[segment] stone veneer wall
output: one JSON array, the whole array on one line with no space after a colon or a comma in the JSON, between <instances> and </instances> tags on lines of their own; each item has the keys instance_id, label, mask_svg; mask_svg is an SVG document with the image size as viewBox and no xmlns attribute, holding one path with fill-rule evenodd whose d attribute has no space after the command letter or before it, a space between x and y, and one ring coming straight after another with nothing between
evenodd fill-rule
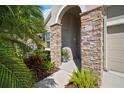
<instances>
[{"instance_id":1,"label":"stone veneer wall","mask_svg":"<svg viewBox=\"0 0 124 93\"><path fill-rule=\"evenodd\" d=\"M81 63L82 69L91 68L93 68L94 69L96 73L94 73L100 76L102 75L102 71L103 57L103 20L104 16L103 13L103 9L102 7L98 7L98 8L88 11L84 13L82 13L80 14L81 18L81 60L82 58ZM100 85L101 83L101 79L99 83Z\"/></svg>"},{"instance_id":2,"label":"stone veneer wall","mask_svg":"<svg viewBox=\"0 0 124 93\"><path fill-rule=\"evenodd\" d=\"M51 35L50 42L51 56L51 61L56 63L54 64L57 66L61 65L61 25L59 24L55 24L50 26L51 28L51 33L50 37Z\"/></svg>"}]
</instances>

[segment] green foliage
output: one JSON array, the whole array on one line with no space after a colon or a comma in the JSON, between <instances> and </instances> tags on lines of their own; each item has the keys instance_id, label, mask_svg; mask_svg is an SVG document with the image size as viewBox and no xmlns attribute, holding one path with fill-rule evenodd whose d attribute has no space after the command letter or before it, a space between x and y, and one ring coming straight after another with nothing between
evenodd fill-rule
<instances>
[{"instance_id":1,"label":"green foliage","mask_svg":"<svg viewBox=\"0 0 124 93\"><path fill-rule=\"evenodd\" d=\"M29 50L28 55L31 56L41 56L39 57L43 58L44 61L50 61L50 51L44 51L40 49L36 49L38 50L30 51Z\"/></svg>"},{"instance_id":2,"label":"green foliage","mask_svg":"<svg viewBox=\"0 0 124 93\"><path fill-rule=\"evenodd\" d=\"M27 67L23 61L23 58L26 53L27 55L27 51L30 49L31 50L27 43L27 40L31 39L37 46L38 48L43 49L44 47L44 43L41 38L38 37L37 34L40 33L44 32L44 21L41 10L40 11L39 6L33 6L35 5L27 6L18 6L14 5L12 6L2 5L4 6L0 6L0 87L20 87L18 88L27 87L32 87L32 85L34 81L32 78L32 74ZM17 55L18 54L20 55Z\"/></svg>"},{"instance_id":3,"label":"green foliage","mask_svg":"<svg viewBox=\"0 0 124 93\"><path fill-rule=\"evenodd\" d=\"M71 76L70 82L74 84L76 87L83 88L93 88L98 87L98 82L99 78L96 76L94 76L92 71L91 70L87 70L79 71L78 70L72 73L74 74Z\"/></svg>"},{"instance_id":4,"label":"green foliage","mask_svg":"<svg viewBox=\"0 0 124 93\"><path fill-rule=\"evenodd\" d=\"M62 55L63 61L68 61L69 59L69 55L67 49L62 49Z\"/></svg>"},{"instance_id":5,"label":"green foliage","mask_svg":"<svg viewBox=\"0 0 124 93\"><path fill-rule=\"evenodd\" d=\"M55 66L54 62L47 61L49 62L43 62L45 63L41 64L41 69L48 71L49 71L55 68Z\"/></svg>"},{"instance_id":6,"label":"green foliage","mask_svg":"<svg viewBox=\"0 0 124 93\"><path fill-rule=\"evenodd\" d=\"M38 55L44 59L44 61L50 61L50 51L47 51L37 50L36 53Z\"/></svg>"},{"instance_id":7,"label":"green foliage","mask_svg":"<svg viewBox=\"0 0 124 93\"><path fill-rule=\"evenodd\" d=\"M14 87L19 88L32 87L32 85L34 82L32 78L32 74L23 62L22 58L16 56L15 52L13 48L1 47L0 48L0 87L7 88L16 88Z\"/></svg>"},{"instance_id":8,"label":"green foliage","mask_svg":"<svg viewBox=\"0 0 124 93\"><path fill-rule=\"evenodd\" d=\"M17 5L19 6L0 6L0 39L4 40L8 40L10 42L14 43L18 43L18 46L19 44L21 48L23 44L24 45L28 46L26 45L27 41L29 38L32 39L34 43L39 47L37 48L42 48L44 47L44 43L42 39L40 39L37 35L37 33L41 33L44 32L44 21L41 10L40 11L39 6L33 6L35 5L27 6L23 6Z\"/></svg>"},{"instance_id":9,"label":"green foliage","mask_svg":"<svg viewBox=\"0 0 124 93\"><path fill-rule=\"evenodd\" d=\"M43 78L44 76L41 75L44 73L44 72L52 70L54 67L55 66L51 63L50 62L50 52L48 51L43 51L39 49L39 50L32 51L28 52L29 57L27 58L25 58L25 62L28 68L32 70L33 71L35 75L33 76L36 76L37 81L39 78L39 80Z\"/></svg>"}]
</instances>

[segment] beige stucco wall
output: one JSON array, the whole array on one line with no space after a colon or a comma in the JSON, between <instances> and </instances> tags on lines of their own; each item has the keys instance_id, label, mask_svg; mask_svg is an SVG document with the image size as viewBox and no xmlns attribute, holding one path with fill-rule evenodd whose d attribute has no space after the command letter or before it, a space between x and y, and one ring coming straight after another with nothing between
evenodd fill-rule
<instances>
[{"instance_id":1,"label":"beige stucco wall","mask_svg":"<svg viewBox=\"0 0 124 93\"><path fill-rule=\"evenodd\" d=\"M67 11L67 9L69 9L69 7L74 7L72 5L54 5L52 6L52 10L51 10L51 17L50 20L46 24L47 27L51 26L52 25L59 22L58 21L60 21L61 19L59 19L59 16L61 16L62 11L63 13ZM81 8L81 12L83 13L84 12L92 9L98 7L99 5L79 5L79 7ZM66 8L65 7L66 7ZM68 8L67 8L68 7Z\"/></svg>"}]
</instances>

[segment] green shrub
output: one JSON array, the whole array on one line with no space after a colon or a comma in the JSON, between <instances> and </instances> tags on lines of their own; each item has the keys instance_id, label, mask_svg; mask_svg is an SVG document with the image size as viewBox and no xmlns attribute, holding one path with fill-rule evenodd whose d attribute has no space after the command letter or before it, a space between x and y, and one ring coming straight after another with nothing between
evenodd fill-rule
<instances>
[{"instance_id":1,"label":"green shrub","mask_svg":"<svg viewBox=\"0 0 124 93\"><path fill-rule=\"evenodd\" d=\"M38 66L39 68L42 63L50 61L50 52L48 51L44 51L39 49L34 51L29 51L28 53L28 57L26 58L24 58L24 60L29 69L36 68L37 70Z\"/></svg>"},{"instance_id":2,"label":"green shrub","mask_svg":"<svg viewBox=\"0 0 124 93\"><path fill-rule=\"evenodd\" d=\"M41 69L48 71L49 71L55 68L55 66L54 62L53 62L47 61L49 62L45 62L41 65Z\"/></svg>"},{"instance_id":3,"label":"green shrub","mask_svg":"<svg viewBox=\"0 0 124 93\"><path fill-rule=\"evenodd\" d=\"M45 61L50 61L51 60L50 55L50 51L39 51L38 55L40 55L44 60Z\"/></svg>"},{"instance_id":4,"label":"green shrub","mask_svg":"<svg viewBox=\"0 0 124 93\"><path fill-rule=\"evenodd\" d=\"M62 57L64 62L69 60L69 55L67 49L62 49Z\"/></svg>"},{"instance_id":5,"label":"green shrub","mask_svg":"<svg viewBox=\"0 0 124 93\"><path fill-rule=\"evenodd\" d=\"M23 59L25 60L24 61L27 66L34 74L35 75L33 75L37 82L37 80L39 80L43 79L44 75L43 73L46 72L45 75L48 73L45 71L50 71L53 67L53 66L50 62L49 64L50 58L50 51L45 51L40 49L36 49L38 50L30 51L32 50L28 51L28 57Z\"/></svg>"},{"instance_id":6,"label":"green shrub","mask_svg":"<svg viewBox=\"0 0 124 93\"><path fill-rule=\"evenodd\" d=\"M45 61L50 61L50 51L46 51L38 49L38 50L33 51L29 51L28 54L30 56L39 56Z\"/></svg>"},{"instance_id":7,"label":"green shrub","mask_svg":"<svg viewBox=\"0 0 124 93\"><path fill-rule=\"evenodd\" d=\"M73 83L76 87L83 88L93 88L98 87L98 79L100 79L96 76L94 76L92 71L90 70L77 71L79 70L75 71L74 70L72 77L71 75L70 83Z\"/></svg>"}]
</instances>

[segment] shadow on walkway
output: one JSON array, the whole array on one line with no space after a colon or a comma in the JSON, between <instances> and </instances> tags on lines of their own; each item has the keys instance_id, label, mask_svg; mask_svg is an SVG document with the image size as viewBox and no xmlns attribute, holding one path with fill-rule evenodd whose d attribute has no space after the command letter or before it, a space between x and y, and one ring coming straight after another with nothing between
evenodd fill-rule
<instances>
[{"instance_id":1,"label":"shadow on walkway","mask_svg":"<svg viewBox=\"0 0 124 93\"><path fill-rule=\"evenodd\" d=\"M81 60L79 59L74 59L74 62L76 66L78 69L79 70L81 70Z\"/></svg>"},{"instance_id":2,"label":"shadow on walkway","mask_svg":"<svg viewBox=\"0 0 124 93\"><path fill-rule=\"evenodd\" d=\"M53 78L45 78L45 79L39 82L34 86L37 88L56 88L57 84L58 85Z\"/></svg>"}]
</instances>

